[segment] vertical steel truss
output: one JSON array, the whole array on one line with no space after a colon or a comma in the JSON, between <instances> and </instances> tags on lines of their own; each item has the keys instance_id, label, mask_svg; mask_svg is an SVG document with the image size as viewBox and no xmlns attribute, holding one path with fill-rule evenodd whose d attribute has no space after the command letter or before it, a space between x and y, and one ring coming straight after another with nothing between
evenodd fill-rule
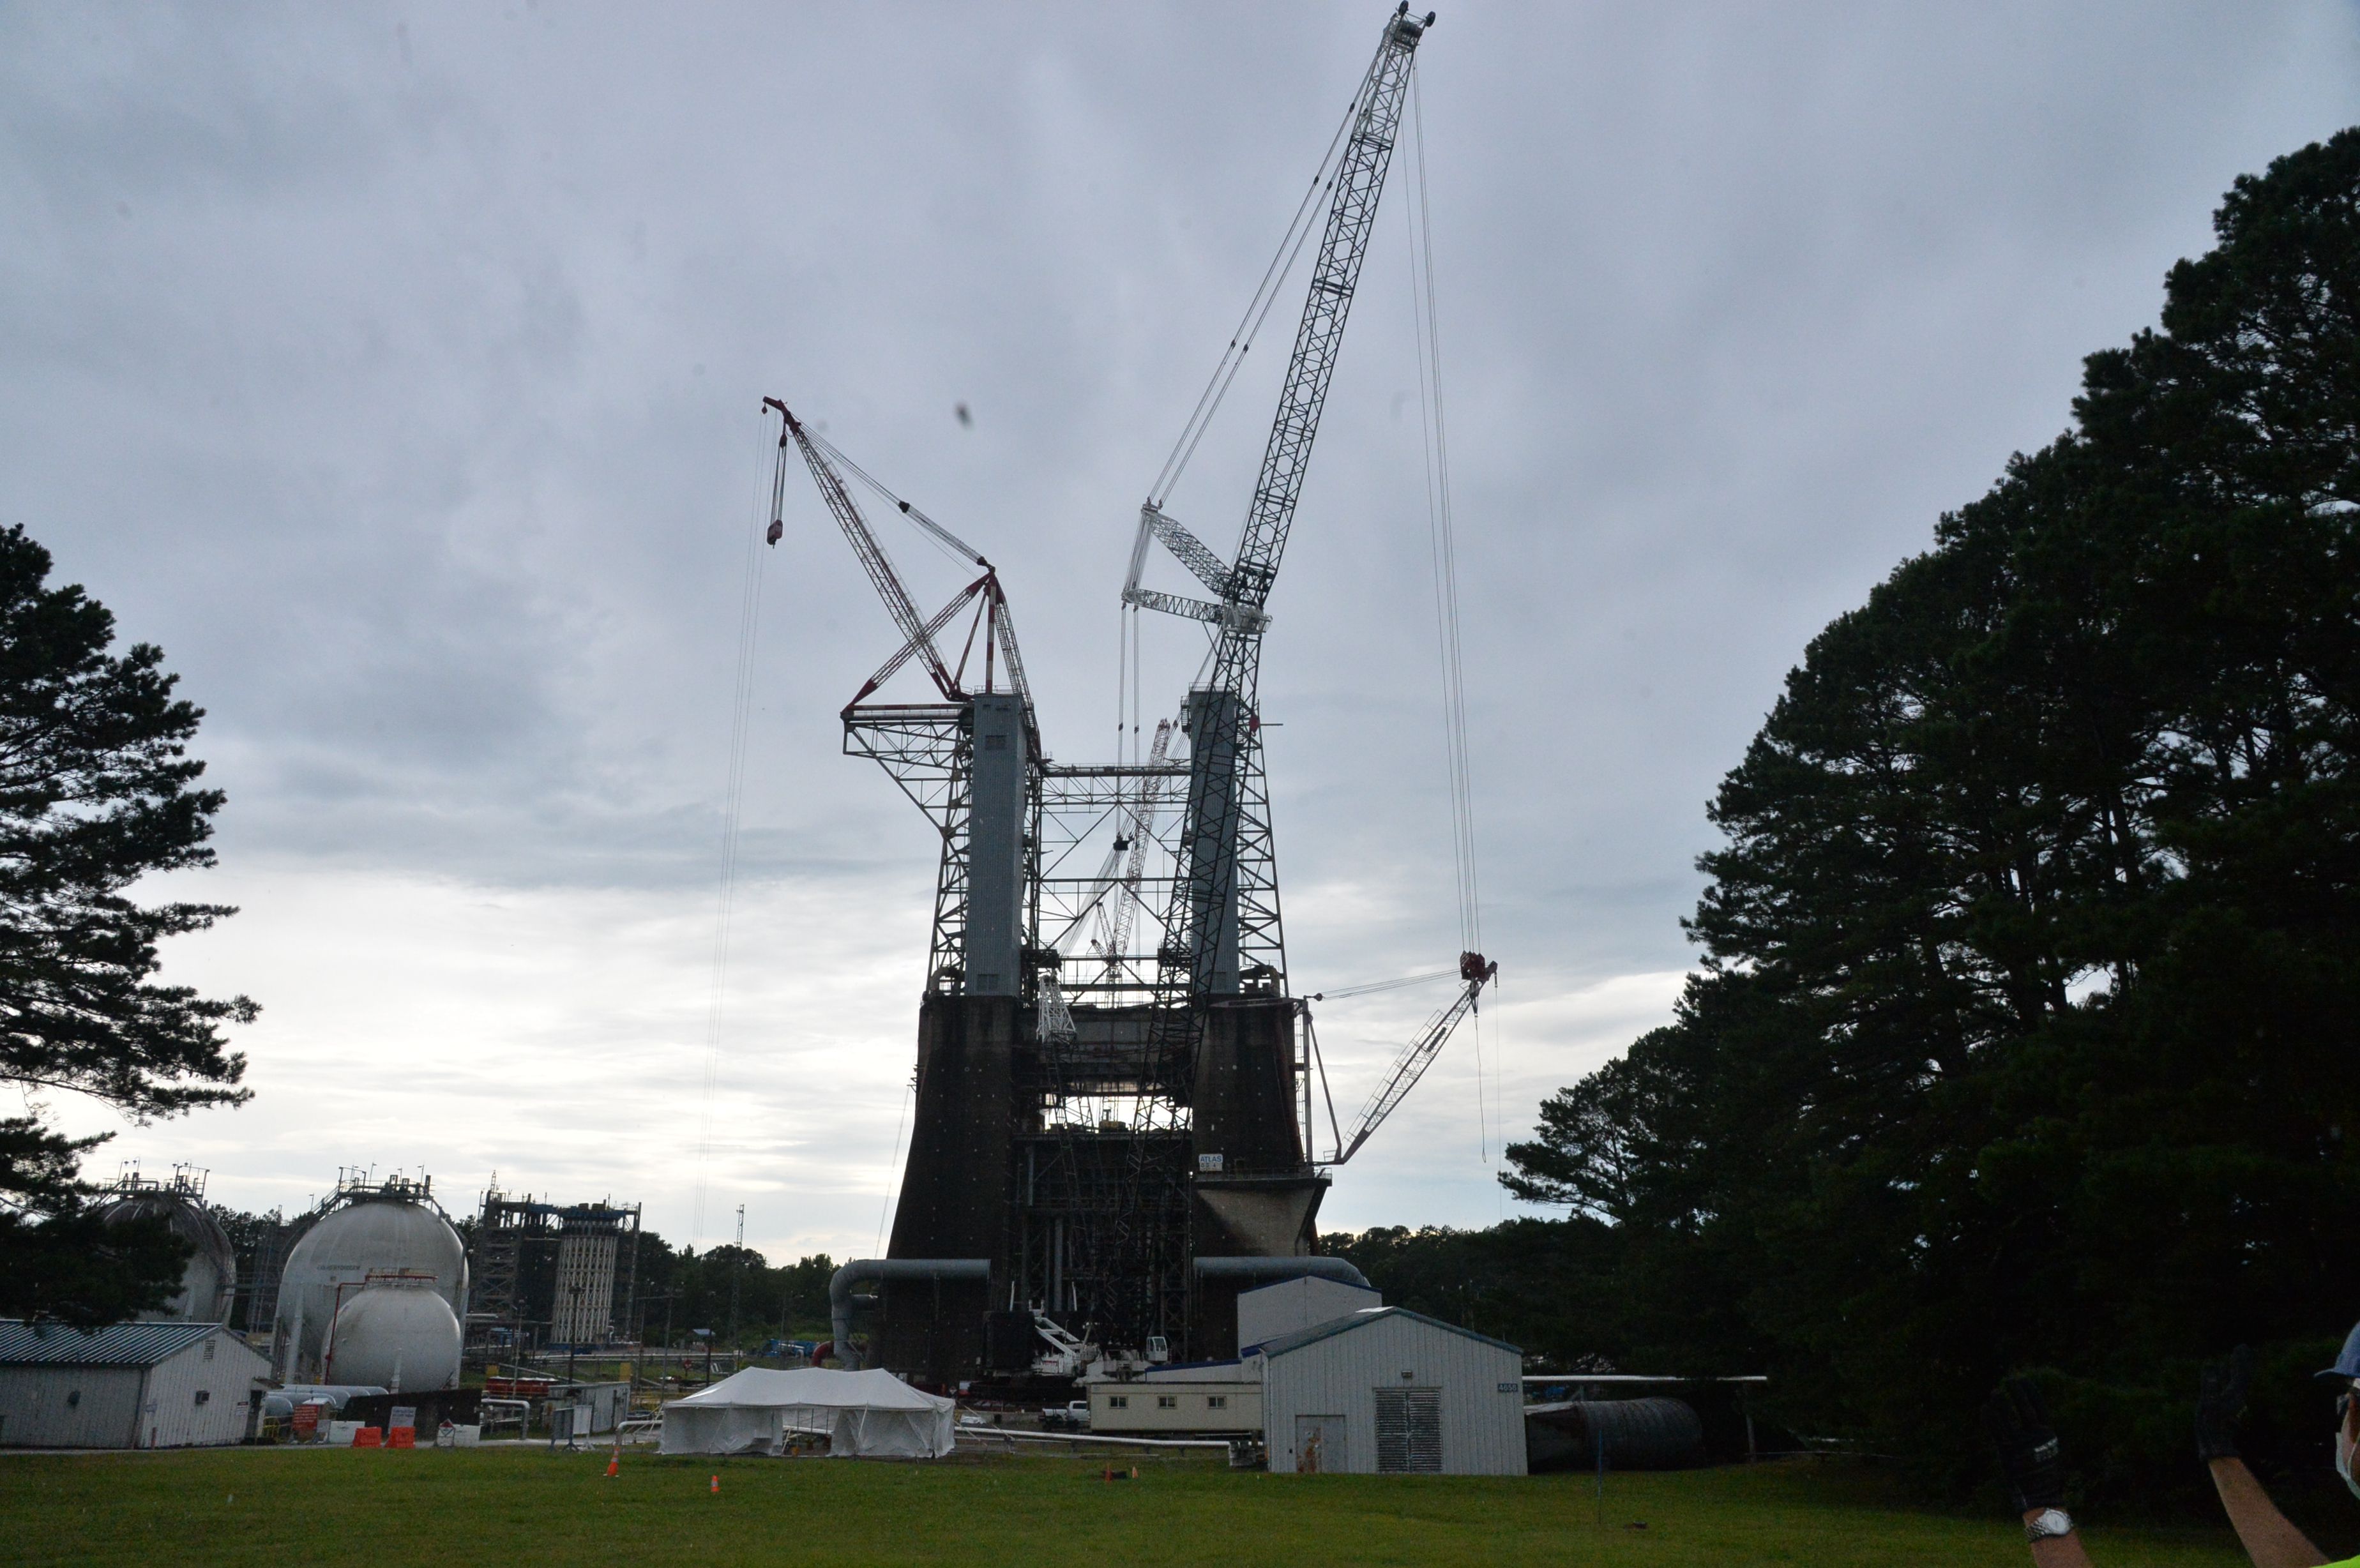
<instances>
[{"instance_id":1,"label":"vertical steel truss","mask_svg":"<svg viewBox=\"0 0 2360 1568\"><path fill-rule=\"evenodd\" d=\"M1208 579L1200 561L1191 566L1220 596L1196 616L1217 627L1207 692L1230 696L1194 707L1200 733L1191 735L1192 783L1168 894L1149 1073L1159 1082L1188 1082L1234 899L1240 984L1250 994L1285 996L1286 964L1258 702L1259 665L1267 606L1304 482L1392 156L1422 26L1397 13L1387 27L1354 101L1348 136L1333 178L1328 212L1279 404L1237 550L1226 572ZM1161 1224L1163 1173L1146 1153L1159 1137L1185 1125L1170 1102L1142 1095L1133 1112L1128 1192L1116 1211L1127 1296L1114 1305L1117 1332L1139 1334L1181 1318L1186 1299L1186 1212L1176 1230ZM1216 768L1234 768L1235 782L1211 777Z\"/></svg>"},{"instance_id":2,"label":"vertical steel truss","mask_svg":"<svg viewBox=\"0 0 2360 1568\"><path fill-rule=\"evenodd\" d=\"M856 705L844 710L845 754L874 759L931 822L943 841L924 989L932 994L958 995L964 976L964 938L967 920L973 736L968 709L952 704L897 705Z\"/></svg>"},{"instance_id":3,"label":"vertical steel truss","mask_svg":"<svg viewBox=\"0 0 2360 1568\"><path fill-rule=\"evenodd\" d=\"M1188 774L1186 764L1065 768L1052 764L1043 767L1032 838L1040 862L1032 881L1029 944L1039 950L1042 963L1051 962L1043 940L1119 899L1133 898L1119 876L1080 871L1075 857L1110 831L1119 843L1143 830L1153 848L1163 852L1156 864L1167 864L1175 847L1178 812L1169 810ZM1157 943L1145 941L1142 924L1133 920L1131 952L1065 957L1057 966L1067 996L1109 1004L1152 996L1159 985L1155 970ZM1159 924L1168 898L1169 876L1160 871L1140 879L1134 910ZM1143 808L1151 791L1165 810L1152 812Z\"/></svg>"},{"instance_id":4,"label":"vertical steel truss","mask_svg":"<svg viewBox=\"0 0 2360 1568\"><path fill-rule=\"evenodd\" d=\"M1022 1142L1022 1203L1015 1239L1022 1295L1107 1341L1131 1345L1177 1323L1180 1300L1164 1301L1148 1315L1138 1311L1131 1237L1141 1230L1158 1237L1158 1254L1185 1248L1188 1220L1187 1083L1159 1074L1148 1007L1163 992L1156 949L1144 929L1168 903L1169 877L1142 875L1136 896L1148 920L1133 920L1131 951L1065 959L1043 947L1043 933L1064 931L1105 900L1132 897L1120 877L1083 862L1110 837L1119 844L1143 831L1164 864L1175 849L1178 812L1144 809L1152 796L1169 808L1187 774L1185 764L1098 767L1043 766L1032 836L1035 850L1030 942L1039 967L1058 969L1065 995L1081 1008L1078 1037L1039 1041L1038 1076L1024 1085L1039 1108L1039 1131ZM1146 1134L1138 1130L1139 1106L1154 1107Z\"/></svg>"},{"instance_id":5,"label":"vertical steel truss","mask_svg":"<svg viewBox=\"0 0 2360 1568\"><path fill-rule=\"evenodd\" d=\"M1185 808L1153 833L1173 871L1142 882L1141 902L1160 894L1161 932L1151 947L1139 921L1140 952L1107 955L1064 987L1089 1011L1143 1004L1145 1027L1129 1053L1093 1042L1087 1023L1076 1040L1043 1043L1038 1075L1022 1086L1036 1096L1038 1131L1020 1139L1023 1211L1013 1228L1025 1300L1094 1328L1103 1343L1135 1346L1185 1322L1188 1290L1191 1073L1207 997L1202 989L1229 899L1236 898L1240 982L1249 994L1284 996L1287 967L1257 698L1264 612L1306 470L1393 146L1421 24L1396 14L1358 92L1290 367L1234 564L1219 574L1218 605L1141 592L1125 597L1204 620L1218 627L1208 689L1236 696L1221 709L1229 734L1192 736L1192 768L1218 750L1235 760L1236 787L1189 793L1212 810L1191 823ZM935 826L944 842L926 985L930 994L959 993L967 908L972 738L964 707L856 705L845 710L846 752L876 759ZM1057 768L1037 760L1032 774L1022 1005L1038 1008L1040 971L1063 965L1041 942L1043 928L1062 930L1105 889L1103 880L1065 872L1068 858L1099 830L1134 811L1142 789L1188 775L1189 768ZM1196 866L1197 844L1215 845L1211 866ZM1105 1115L1127 1101L1128 1116Z\"/></svg>"}]
</instances>

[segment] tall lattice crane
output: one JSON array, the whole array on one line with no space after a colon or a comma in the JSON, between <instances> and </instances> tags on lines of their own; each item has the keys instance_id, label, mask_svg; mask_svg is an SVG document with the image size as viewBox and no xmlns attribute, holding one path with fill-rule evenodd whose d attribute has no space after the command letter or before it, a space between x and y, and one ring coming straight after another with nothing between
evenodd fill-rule
<instances>
[{"instance_id":1,"label":"tall lattice crane","mask_svg":"<svg viewBox=\"0 0 2360 1568\"><path fill-rule=\"evenodd\" d=\"M776 397L764 398L781 417L768 542L781 539L789 450L796 450L903 640L842 710L847 751L873 758L934 824L942 840L927 985L931 992L1016 995L1021 984L1026 877L1024 822L1041 752L1037 722L1009 606L995 567L978 552L904 500L893 504L913 524L982 572L933 615L923 619L893 564L857 506L838 467L852 467ZM940 704L872 703L868 700L913 659L936 688ZM947 659L936 638L971 605L974 613L956 664ZM981 737L987 750L978 768L978 730L996 723L1004 728ZM967 683L979 648L980 684Z\"/></svg>"},{"instance_id":2,"label":"tall lattice crane","mask_svg":"<svg viewBox=\"0 0 2360 1568\"><path fill-rule=\"evenodd\" d=\"M1124 602L1202 621L1215 629L1209 678L1188 700L1191 773L1165 930L1166 963L1182 968L1188 1000L1239 993L1244 985L1283 992L1285 964L1257 703L1261 650L1267 610L1317 436L1399 128L1415 49L1433 16L1412 18L1404 3L1389 21L1355 98L1328 188L1327 215L1276 411L1238 546L1226 562L1163 510L1161 496L1151 495L1143 509ZM1195 600L1145 589L1137 581L1150 538L1163 544L1213 596Z\"/></svg>"}]
</instances>

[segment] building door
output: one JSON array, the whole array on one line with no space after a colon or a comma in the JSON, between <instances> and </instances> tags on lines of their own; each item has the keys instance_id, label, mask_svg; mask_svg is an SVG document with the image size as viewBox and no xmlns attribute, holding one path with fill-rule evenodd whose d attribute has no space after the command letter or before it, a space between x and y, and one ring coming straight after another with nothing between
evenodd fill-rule
<instances>
[{"instance_id":1,"label":"building door","mask_svg":"<svg viewBox=\"0 0 2360 1568\"><path fill-rule=\"evenodd\" d=\"M1439 1474L1444 1469L1438 1389L1434 1388L1379 1388L1374 1391L1378 1473L1384 1474Z\"/></svg>"},{"instance_id":2,"label":"building door","mask_svg":"<svg viewBox=\"0 0 2360 1568\"><path fill-rule=\"evenodd\" d=\"M1309 1415L1298 1414L1295 1419L1295 1469L1298 1474L1343 1474L1350 1471L1345 1417L1335 1414Z\"/></svg>"}]
</instances>

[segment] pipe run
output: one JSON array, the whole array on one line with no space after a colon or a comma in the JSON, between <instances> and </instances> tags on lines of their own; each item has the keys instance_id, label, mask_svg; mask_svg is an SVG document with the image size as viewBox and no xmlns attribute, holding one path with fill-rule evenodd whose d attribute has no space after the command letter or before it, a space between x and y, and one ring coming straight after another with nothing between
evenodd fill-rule
<instances>
[{"instance_id":1,"label":"pipe run","mask_svg":"<svg viewBox=\"0 0 2360 1568\"><path fill-rule=\"evenodd\" d=\"M1263 1285L1309 1276L1367 1289L1372 1288L1359 1269L1345 1258L1331 1257L1199 1257L1195 1259L1196 1272L1202 1277L1242 1279Z\"/></svg>"},{"instance_id":2,"label":"pipe run","mask_svg":"<svg viewBox=\"0 0 2360 1568\"><path fill-rule=\"evenodd\" d=\"M858 1282L904 1279L989 1281L991 1262L986 1258L942 1259L895 1258L891 1259L857 1259L841 1266L830 1279L829 1292L832 1334L836 1358L848 1369L859 1369L859 1358L850 1341L854 1287Z\"/></svg>"}]
</instances>

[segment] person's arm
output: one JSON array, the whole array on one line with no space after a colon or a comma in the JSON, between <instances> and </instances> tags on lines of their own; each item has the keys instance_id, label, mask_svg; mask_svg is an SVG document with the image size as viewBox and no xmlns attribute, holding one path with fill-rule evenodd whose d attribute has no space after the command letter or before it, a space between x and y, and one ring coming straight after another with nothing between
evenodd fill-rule
<instances>
[{"instance_id":1,"label":"person's arm","mask_svg":"<svg viewBox=\"0 0 2360 1568\"><path fill-rule=\"evenodd\" d=\"M2286 1519L2240 1458L2233 1455L2211 1459L2207 1465L2230 1520L2256 1568L2316 1568L2331 1561L2290 1521Z\"/></svg>"},{"instance_id":2,"label":"person's arm","mask_svg":"<svg viewBox=\"0 0 2360 1568\"><path fill-rule=\"evenodd\" d=\"M2092 1561L2087 1554L2077 1531L2064 1536L2029 1541L2029 1551L2036 1568L2093 1568ZM2022 1516L2027 1530L2048 1510L2029 1508Z\"/></svg>"},{"instance_id":3,"label":"person's arm","mask_svg":"<svg viewBox=\"0 0 2360 1568\"><path fill-rule=\"evenodd\" d=\"M2023 1378L2005 1380L1984 1410L1984 1422L1997 1450L2010 1497L2024 1520L2031 1557L2037 1568L2093 1568L2062 1507L2064 1493L2060 1444L2049 1424L2036 1387ZM2035 1535L2057 1527L2068 1533Z\"/></svg>"},{"instance_id":4,"label":"person's arm","mask_svg":"<svg viewBox=\"0 0 2360 1568\"><path fill-rule=\"evenodd\" d=\"M2198 1455L2204 1460L2234 1529L2256 1568L2318 1568L2330 1561L2298 1528L2286 1519L2238 1456L2235 1425L2245 1403L2255 1359L2250 1346L2238 1345L2224 1367L2207 1367L2202 1371L2196 1421Z\"/></svg>"}]
</instances>

